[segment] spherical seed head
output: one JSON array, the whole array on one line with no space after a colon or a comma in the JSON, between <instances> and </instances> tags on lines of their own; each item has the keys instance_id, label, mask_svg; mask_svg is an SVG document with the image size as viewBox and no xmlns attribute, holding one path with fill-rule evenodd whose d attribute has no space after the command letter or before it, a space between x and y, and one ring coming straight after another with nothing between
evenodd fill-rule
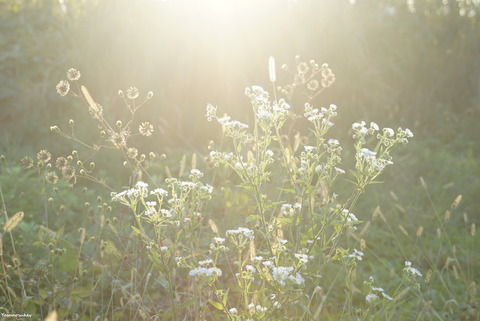
<instances>
[{"instance_id":1,"label":"spherical seed head","mask_svg":"<svg viewBox=\"0 0 480 321\"><path fill-rule=\"evenodd\" d=\"M45 163L47 163L51 158L51 154L46 150L42 150L37 153L37 159L42 162Z\"/></svg>"},{"instance_id":2,"label":"spherical seed head","mask_svg":"<svg viewBox=\"0 0 480 321\"><path fill-rule=\"evenodd\" d=\"M56 160L56 167L61 170L62 169L68 165L68 160L64 157L58 157Z\"/></svg>"},{"instance_id":3,"label":"spherical seed head","mask_svg":"<svg viewBox=\"0 0 480 321\"><path fill-rule=\"evenodd\" d=\"M70 68L67 72L67 77L70 81L74 81L78 80L81 76L81 73L77 70L73 68Z\"/></svg>"},{"instance_id":4,"label":"spherical seed head","mask_svg":"<svg viewBox=\"0 0 480 321\"><path fill-rule=\"evenodd\" d=\"M68 81L62 80L56 85L56 89L57 93L61 96L66 96L68 93L70 89L70 83L69 85Z\"/></svg>"},{"instance_id":5,"label":"spherical seed head","mask_svg":"<svg viewBox=\"0 0 480 321\"><path fill-rule=\"evenodd\" d=\"M139 127L139 131L141 135L146 136L151 136L153 132L153 126L148 122L143 122Z\"/></svg>"},{"instance_id":6,"label":"spherical seed head","mask_svg":"<svg viewBox=\"0 0 480 321\"><path fill-rule=\"evenodd\" d=\"M137 88L135 87L129 87L131 88L127 89L127 96L128 98L134 100L132 99L136 99L139 95L139 92Z\"/></svg>"},{"instance_id":7,"label":"spherical seed head","mask_svg":"<svg viewBox=\"0 0 480 321\"><path fill-rule=\"evenodd\" d=\"M75 177L75 172L76 174L75 168L69 165L68 165L62 168L62 174L65 180L70 180Z\"/></svg>"},{"instance_id":8,"label":"spherical seed head","mask_svg":"<svg viewBox=\"0 0 480 321\"><path fill-rule=\"evenodd\" d=\"M58 179L58 177L56 173L54 172L48 172L45 177L46 181L51 184L53 184L57 183Z\"/></svg>"},{"instance_id":9,"label":"spherical seed head","mask_svg":"<svg viewBox=\"0 0 480 321\"><path fill-rule=\"evenodd\" d=\"M128 148L127 153L127 157L131 159L135 159L136 158L138 154L138 150L136 148L130 147L132 148Z\"/></svg>"},{"instance_id":10,"label":"spherical seed head","mask_svg":"<svg viewBox=\"0 0 480 321\"><path fill-rule=\"evenodd\" d=\"M33 165L33 161L30 157L26 156L24 157L20 160L20 161L22 165L22 166L24 169L28 169L32 167Z\"/></svg>"}]
</instances>

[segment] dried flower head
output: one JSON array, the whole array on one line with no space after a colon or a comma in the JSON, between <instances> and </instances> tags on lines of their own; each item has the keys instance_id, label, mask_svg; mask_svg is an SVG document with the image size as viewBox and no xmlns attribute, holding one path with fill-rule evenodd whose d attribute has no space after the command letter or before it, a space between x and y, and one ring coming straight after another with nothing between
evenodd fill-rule
<instances>
[{"instance_id":1,"label":"dried flower head","mask_svg":"<svg viewBox=\"0 0 480 321\"><path fill-rule=\"evenodd\" d=\"M136 148L130 147L132 148L128 148L127 153L126 152L128 158L134 159L136 158L138 154L138 150Z\"/></svg>"},{"instance_id":2,"label":"dried flower head","mask_svg":"<svg viewBox=\"0 0 480 321\"><path fill-rule=\"evenodd\" d=\"M77 70L73 68L70 68L67 72L67 77L70 81L74 81L78 80L81 76L81 73Z\"/></svg>"},{"instance_id":3,"label":"dried flower head","mask_svg":"<svg viewBox=\"0 0 480 321\"><path fill-rule=\"evenodd\" d=\"M297 67L297 70L299 74L306 74L309 70L308 64L304 62L300 62Z\"/></svg>"},{"instance_id":4,"label":"dried flower head","mask_svg":"<svg viewBox=\"0 0 480 321\"><path fill-rule=\"evenodd\" d=\"M143 122L139 127L139 131L141 135L146 136L151 136L153 132L153 126L148 122Z\"/></svg>"},{"instance_id":5,"label":"dried flower head","mask_svg":"<svg viewBox=\"0 0 480 321\"><path fill-rule=\"evenodd\" d=\"M76 171L74 170L76 169L69 165L68 165L63 168L62 169L62 174L64 179L68 181L72 180L75 176Z\"/></svg>"},{"instance_id":6,"label":"dried flower head","mask_svg":"<svg viewBox=\"0 0 480 321\"><path fill-rule=\"evenodd\" d=\"M69 85L68 81L62 80L56 85L56 89L57 93L61 96L66 96L68 93L70 89L70 83Z\"/></svg>"},{"instance_id":7,"label":"dried flower head","mask_svg":"<svg viewBox=\"0 0 480 321\"><path fill-rule=\"evenodd\" d=\"M319 83L318 80L314 79L313 79L307 83L307 88L312 91L316 91L319 87Z\"/></svg>"},{"instance_id":8,"label":"dried flower head","mask_svg":"<svg viewBox=\"0 0 480 321\"><path fill-rule=\"evenodd\" d=\"M134 100L132 99L136 99L139 95L139 92L137 88L135 87L131 87L127 89L127 96L128 98Z\"/></svg>"},{"instance_id":9,"label":"dried flower head","mask_svg":"<svg viewBox=\"0 0 480 321\"><path fill-rule=\"evenodd\" d=\"M332 71L328 66L329 65L325 64L322 67L322 72L321 70L322 78L321 82L323 87L329 87L334 83L336 79L335 76Z\"/></svg>"},{"instance_id":10,"label":"dried flower head","mask_svg":"<svg viewBox=\"0 0 480 321\"><path fill-rule=\"evenodd\" d=\"M24 157L20 160L21 164L24 169L28 169L32 167L33 165L33 161L30 157L26 156Z\"/></svg>"},{"instance_id":11,"label":"dried flower head","mask_svg":"<svg viewBox=\"0 0 480 321\"><path fill-rule=\"evenodd\" d=\"M46 150L42 150L37 153L37 159L42 162L45 163L47 163L51 158L51 154Z\"/></svg>"},{"instance_id":12,"label":"dried flower head","mask_svg":"<svg viewBox=\"0 0 480 321\"><path fill-rule=\"evenodd\" d=\"M54 172L48 172L45 177L45 178L47 182L48 183L53 184L57 183L58 179L58 177L56 173Z\"/></svg>"},{"instance_id":13,"label":"dried flower head","mask_svg":"<svg viewBox=\"0 0 480 321\"><path fill-rule=\"evenodd\" d=\"M110 132L110 136L108 140L112 142L115 147L119 148L125 146L126 146L127 140L127 139L129 136L129 132L125 131L124 131L117 132Z\"/></svg>"},{"instance_id":14,"label":"dried flower head","mask_svg":"<svg viewBox=\"0 0 480 321\"><path fill-rule=\"evenodd\" d=\"M67 166L69 162L68 161L65 157L58 157L56 160L56 167L61 170Z\"/></svg>"}]
</instances>

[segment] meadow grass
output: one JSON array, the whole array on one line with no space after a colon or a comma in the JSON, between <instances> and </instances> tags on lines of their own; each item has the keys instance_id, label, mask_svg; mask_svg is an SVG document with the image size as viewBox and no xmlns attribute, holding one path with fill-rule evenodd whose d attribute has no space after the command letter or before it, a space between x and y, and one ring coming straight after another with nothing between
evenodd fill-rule
<instances>
[{"instance_id":1,"label":"meadow grass","mask_svg":"<svg viewBox=\"0 0 480 321\"><path fill-rule=\"evenodd\" d=\"M234 120L209 104L206 110L206 119L216 122L223 133L222 141L210 143L204 156L188 151L177 160L135 147L135 138L149 139L155 127L149 122L136 118L137 112L154 94L142 95L136 87L117 92L130 117L122 120L112 119L84 85L79 83L80 73L74 69L67 70L67 79L57 83L57 93L83 101L93 121L86 126L70 119L65 127L52 125L50 130L80 147L67 155L54 156L42 149L34 156L25 156L18 163L2 156L1 195L3 218L1 264L2 314L29 314L50 320L478 320L477 294L478 280L476 221L463 211L462 195L450 194L447 202L436 200L428 181L417 175L413 181L405 175L392 184L377 184L382 177L393 180L401 173L387 174L409 160L396 161L396 145L406 144L414 135L409 129L380 128L375 122L355 122L348 131L354 146L345 147L328 132L337 116L337 106L315 107L309 101L334 83L335 77L329 66L298 60L292 70L292 84L276 87L275 60L269 60L269 76L274 86L271 93L256 85L244 90L252 105L253 122L248 124ZM306 102L302 115L294 115L287 100L294 90L303 90ZM113 167L99 168L95 160L100 153L113 153L120 170L111 171ZM82 131L97 131L97 138L91 142L82 141ZM294 122L310 128L309 134L296 133Z\"/></svg>"}]
</instances>

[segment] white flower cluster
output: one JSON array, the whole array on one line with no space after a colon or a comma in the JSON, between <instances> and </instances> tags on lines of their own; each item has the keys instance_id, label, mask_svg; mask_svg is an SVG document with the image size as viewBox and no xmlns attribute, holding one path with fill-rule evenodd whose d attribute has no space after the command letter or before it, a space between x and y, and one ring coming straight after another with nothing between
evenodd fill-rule
<instances>
[{"instance_id":1,"label":"white flower cluster","mask_svg":"<svg viewBox=\"0 0 480 321\"><path fill-rule=\"evenodd\" d=\"M248 309L251 314L256 313L260 314L265 312L269 309L260 305L255 305L254 303L250 303L248 306Z\"/></svg>"},{"instance_id":2,"label":"white flower cluster","mask_svg":"<svg viewBox=\"0 0 480 321\"><path fill-rule=\"evenodd\" d=\"M224 245L225 241L225 238L219 237L214 237L210 245L210 249L213 251L226 251L229 249Z\"/></svg>"},{"instance_id":3,"label":"white flower cluster","mask_svg":"<svg viewBox=\"0 0 480 321\"><path fill-rule=\"evenodd\" d=\"M254 239L254 232L251 230L247 228L241 227L238 228L234 230L227 230L226 233L227 236L241 236L245 237L249 239Z\"/></svg>"},{"instance_id":4,"label":"white flower cluster","mask_svg":"<svg viewBox=\"0 0 480 321\"><path fill-rule=\"evenodd\" d=\"M305 111L304 116L317 127L317 126L327 128L333 127L333 123L330 120L331 118L337 115L336 109L337 111L337 106L333 104L330 105L328 109L324 107L319 108L321 109L314 108L308 103L304 105Z\"/></svg>"},{"instance_id":5,"label":"white flower cluster","mask_svg":"<svg viewBox=\"0 0 480 321\"><path fill-rule=\"evenodd\" d=\"M297 212L301 211L302 206L301 203L290 204L286 203L284 204L282 204L280 208L280 212L283 216L290 217L294 215Z\"/></svg>"},{"instance_id":6,"label":"white flower cluster","mask_svg":"<svg viewBox=\"0 0 480 321\"><path fill-rule=\"evenodd\" d=\"M363 259L364 254L363 252L356 249L354 249L352 253L348 254L347 253L344 257L348 258L352 258L355 261L362 261Z\"/></svg>"},{"instance_id":7,"label":"white flower cluster","mask_svg":"<svg viewBox=\"0 0 480 321\"><path fill-rule=\"evenodd\" d=\"M201 200L210 198L214 188L210 185L201 183L199 180L203 177L203 173L196 169L192 169L189 176L191 181L181 181L175 178L169 178L165 180L171 192L170 193L166 190L162 188L156 188L150 191L147 183L140 181L132 188L123 191L119 193L111 192L111 200L120 203L133 209L142 210L136 205L143 204L143 212L150 220L155 221L172 217L174 213L180 213L189 199ZM188 217L183 218L183 222L190 222L193 218L198 219L201 215L195 211L192 218ZM156 196L157 200L153 201L147 199L148 195ZM180 221L173 221L172 224L180 225ZM166 207L164 201L169 195L171 196L167 201ZM188 198L192 193L195 197ZM142 213L134 213L139 215Z\"/></svg>"},{"instance_id":8,"label":"white flower cluster","mask_svg":"<svg viewBox=\"0 0 480 321\"><path fill-rule=\"evenodd\" d=\"M358 223L359 221L357 217L352 213L347 210L349 209L343 209L341 213L342 215L342 219L344 224L346 225L354 231L357 229L354 225Z\"/></svg>"},{"instance_id":9,"label":"white flower cluster","mask_svg":"<svg viewBox=\"0 0 480 321\"><path fill-rule=\"evenodd\" d=\"M376 157L377 153L370 150L366 148L362 148L360 152L356 154L357 157L365 160L369 167L370 168L376 171L383 171L386 166L389 165L393 164L393 162L389 160Z\"/></svg>"},{"instance_id":10,"label":"white flower cluster","mask_svg":"<svg viewBox=\"0 0 480 321\"><path fill-rule=\"evenodd\" d=\"M409 261L405 261L405 266L404 271L410 276L415 278L416 277L422 277L422 275L419 270L413 267L412 268L412 263Z\"/></svg>"},{"instance_id":11,"label":"white flower cluster","mask_svg":"<svg viewBox=\"0 0 480 321\"><path fill-rule=\"evenodd\" d=\"M386 294L384 289L380 287L377 287L373 286L374 282L374 279L371 275L368 281L363 282L368 285L370 289L368 295L366 295L365 299L367 303L372 303L378 301L380 298L380 296L384 298L386 300L393 301L393 298Z\"/></svg>"},{"instance_id":12,"label":"white flower cluster","mask_svg":"<svg viewBox=\"0 0 480 321\"><path fill-rule=\"evenodd\" d=\"M255 113L260 125L265 132L270 128L276 124L282 124L286 119L289 114L290 109L290 105L283 99L276 101L271 102L269 99L269 94L262 87L258 86L253 86L250 88L245 88L245 95L249 97L253 106Z\"/></svg>"},{"instance_id":13,"label":"white flower cluster","mask_svg":"<svg viewBox=\"0 0 480 321\"><path fill-rule=\"evenodd\" d=\"M313 256L308 256L307 254L301 253L296 253L295 256L299 261L300 264L303 265L307 264L309 260L313 259Z\"/></svg>"},{"instance_id":14,"label":"white flower cluster","mask_svg":"<svg viewBox=\"0 0 480 321\"><path fill-rule=\"evenodd\" d=\"M291 284L300 285L304 284L305 280L304 279L299 272L295 273L293 272L295 271L294 267L290 267L278 266L279 267L272 266L272 276L274 280L278 282L281 286L286 286L288 282L289 283Z\"/></svg>"},{"instance_id":15,"label":"white flower cluster","mask_svg":"<svg viewBox=\"0 0 480 321\"><path fill-rule=\"evenodd\" d=\"M190 276L195 277L207 278L214 277L218 277L222 275L222 272L219 268L215 267L209 267L211 268L203 267L199 267L192 269L189 273Z\"/></svg>"},{"instance_id":16,"label":"white flower cluster","mask_svg":"<svg viewBox=\"0 0 480 321\"><path fill-rule=\"evenodd\" d=\"M207 259L198 262L198 267L194 268L195 269L190 270L189 275L193 277L206 278L214 277L218 277L222 275L222 271L218 268L214 266L213 267L213 262L211 259Z\"/></svg>"},{"instance_id":17,"label":"white flower cluster","mask_svg":"<svg viewBox=\"0 0 480 321\"><path fill-rule=\"evenodd\" d=\"M139 180L134 187L123 191L119 193L113 192L110 194L112 202L113 201L121 202L120 203L129 207L137 203L140 198L144 198L148 196L148 184Z\"/></svg>"},{"instance_id":18,"label":"white flower cluster","mask_svg":"<svg viewBox=\"0 0 480 321\"><path fill-rule=\"evenodd\" d=\"M358 220L356 216L352 213L347 210L349 209L343 209L342 212L343 216L347 223L353 223L358 222Z\"/></svg>"},{"instance_id":19,"label":"white flower cluster","mask_svg":"<svg viewBox=\"0 0 480 321\"><path fill-rule=\"evenodd\" d=\"M233 131L236 130L248 129L248 125L240 122L236 120L231 120L231 117L226 115L218 119L218 122L223 126Z\"/></svg>"}]
</instances>

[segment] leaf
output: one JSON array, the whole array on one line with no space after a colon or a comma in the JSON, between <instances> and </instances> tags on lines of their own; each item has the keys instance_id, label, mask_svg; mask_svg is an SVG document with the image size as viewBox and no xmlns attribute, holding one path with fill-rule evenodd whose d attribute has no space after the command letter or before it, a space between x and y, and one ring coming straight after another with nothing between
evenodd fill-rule
<instances>
[{"instance_id":1,"label":"leaf","mask_svg":"<svg viewBox=\"0 0 480 321\"><path fill-rule=\"evenodd\" d=\"M292 224L292 218L286 217L279 217L275 219L277 220L277 221L284 224Z\"/></svg>"},{"instance_id":2,"label":"leaf","mask_svg":"<svg viewBox=\"0 0 480 321\"><path fill-rule=\"evenodd\" d=\"M87 297L91 295L92 293L92 292L91 288L83 287L76 287L71 291L71 295L73 296L77 296L81 298Z\"/></svg>"},{"instance_id":3,"label":"leaf","mask_svg":"<svg viewBox=\"0 0 480 321\"><path fill-rule=\"evenodd\" d=\"M294 194L296 193L295 190L291 189L289 189L277 188L277 190L288 193L292 193Z\"/></svg>"},{"instance_id":4,"label":"leaf","mask_svg":"<svg viewBox=\"0 0 480 321\"><path fill-rule=\"evenodd\" d=\"M57 240L59 238L61 238L61 237L64 233L64 227L66 226L63 226L57 231L56 236Z\"/></svg>"},{"instance_id":5,"label":"leaf","mask_svg":"<svg viewBox=\"0 0 480 321\"><path fill-rule=\"evenodd\" d=\"M131 226L131 227L135 233L139 234L137 235L142 235L141 231L137 228L133 226Z\"/></svg>"},{"instance_id":6,"label":"leaf","mask_svg":"<svg viewBox=\"0 0 480 321\"><path fill-rule=\"evenodd\" d=\"M229 289L226 290L228 291L226 291L222 301L224 306L228 305L227 304L228 297L229 293Z\"/></svg>"},{"instance_id":7,"label":"leaf","mask_svg":"<svg viewBox=\"0 0 480 321\"><path fill-rule=\"evenodd\" d=\"M4 227L4 231L6 232L10 232L14 228L23 220L24 216L24 212L18 212L10 218L6 223Z\"/></svg>"},{"instance_id":8,"label":"leaf","mask_svg":"<svg viewBox=\"0 0 480 321\"><path fill-rule=\"evenodd\" d=\"M208 300L209 303L216 308L221 311L225 310L224 309L221 303L211 300Z\"/></svg>"},{"instance_id":9,"label":"leaf","mask_svg":"<svg viewBox=\"0 0 480 321\"><path fill-rule=\"evenodd\" d=\"M260 215L252 215L248 216L245 220L246 223L253 221L258 220L261 218Z\"/></svg>"}]
</instances>

